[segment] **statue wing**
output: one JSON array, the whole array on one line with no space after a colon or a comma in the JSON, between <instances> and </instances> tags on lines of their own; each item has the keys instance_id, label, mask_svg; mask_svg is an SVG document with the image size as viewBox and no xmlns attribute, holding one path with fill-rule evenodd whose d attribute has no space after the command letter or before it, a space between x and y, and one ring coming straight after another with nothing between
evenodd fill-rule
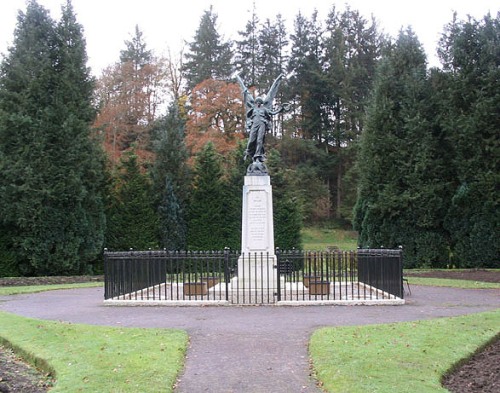
<instances>
[{"instance_id":1,"label":"statue wing","mask_svg":"<svg viewBox=\"0 0 500 393\"><path fill-rule=\"evenodd\" d=\"M255 100L253 96L248 90L240 76L236 73L236 79L238 82L240 86L243 93L243 97L244 103L246 108L253 108Z\"/></svg>"},{"instance_id":2,"label":"statue wing","mask_svg":"<svg viewBox=\"0 0 500 393\"><path fill-rule=\"evenodd\" d=\"M281 80L284 78L284 74L280 74L275 80L272 85L264 100L264 106L270 110L272 109L273 102L275 98L280 84L281 84Z\"/></svg>"}]
</instances>

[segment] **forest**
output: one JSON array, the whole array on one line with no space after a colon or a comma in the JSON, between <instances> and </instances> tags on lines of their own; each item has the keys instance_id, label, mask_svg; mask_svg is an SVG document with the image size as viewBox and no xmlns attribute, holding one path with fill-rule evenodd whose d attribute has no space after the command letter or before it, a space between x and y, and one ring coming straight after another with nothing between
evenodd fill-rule
<instances>
[{"instance_id":1,"label":"forest","mask_svg":"<svg viewBox=\"0 0 500 393\"><path fill-rule=\"evenodd\" d=\"M161 57L149 49L139 25L125 41L118 60L95 78L87 66L85 35L69 0L64 4L59 21L34 0L30 0L18 17L13 43L0 63L0 276L92 274L102 270L102 249L121 250L135 249L204 250L239 249L241 242L241 193L247 162L243 162L246 135L243 97L234 75L239 74L254 95L263 95L278 75L286 74L274 105L289 103L290 110L273 117L273 127L266 137L266 155L273 188L275 244L282 249L302 248L301 228L330 223L357 231L360 248L403 248L405 267L498 267L500 258L499 160L500 156L500 14L459 20L455 16L444 28L437 49L442 67L429 69L424 49L410 26L401 30L396 38L382 34L375 19L366 20L356 9L332 7L328 15L297 15L289 32L280 14L273 19L260 20L256 9L235 41L225 40L218 30L217 13L211 6L200 17L199 26L181 53Z\"/></svg>"}]
</instances>

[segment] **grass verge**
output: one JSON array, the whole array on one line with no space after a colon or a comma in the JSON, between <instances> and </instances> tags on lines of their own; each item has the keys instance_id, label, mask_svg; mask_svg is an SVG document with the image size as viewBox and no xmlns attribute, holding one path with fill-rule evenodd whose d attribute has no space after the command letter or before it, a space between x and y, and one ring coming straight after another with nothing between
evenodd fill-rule
<instances>
[{"instance_id":1,"label":"grass verge","mask_svg":"<svg viewBox=\"0 0 500 393\"><path fill-rule=\"evenodd\" d=\"M163 329L120 328L73 324L27 318L0 311L0 342L12 348L24 358L43 370L54 375L56 382L50 392L171 392L177 376L182 367L188 340L187 334L181 330Z\"/></svg>"},{"instance_id":2,"label":"grass verge","mask_svg":"<svg viewBox=\"0 0 500 393\"><path fill-rule=\"evenodd\" d=\"M448 279L436 278L420 277L416 277L408 276L408 281L410 285L422 285L431 286L450 287L468 289L500 289L500 283L483 282L470 280Z\"/></svg>"},{"instance_id":3,"label":"grass verge","mask_svg":"<svg viewBox=\"0 0 500 393\"><path fill-rule=\"evenodd\" d=\"M444 374L463 358L470 357L479 347L499 333L500 319L500 309L494 311L458 317L413 322L353 327L323 328L314 333L310 342L310 352L317 377L327 392L442 392L448 391L440 385Z\"/></svg>"},{"instance_id":4,"label":"grass verge","mask_svg":"<svg viewBox=\"0 0 500 393\"><path fill-rule=\"evenodd\" d=\"M335 246L342 250L353 250L357 249L357 236L355 232L338 229L332 229L316 227L309 227L307 228L303 228L301 233L304 250L325 250L329 247Z\"/></svg>"},{"instance_id":5,"label":"grass verge","mask_svg":"<svg viewBox=\"0 0 500 393\"><path fill-rule=\"evenodd\" d=\"M0 287L0 296L14 295L19 294L35 293L52 290L67 289L79 288L96 287L100 287L105 284L102 282L90 282L88 283L59 284L42 285L24 286L12 286Z\"/></svg>"}]
</instances>

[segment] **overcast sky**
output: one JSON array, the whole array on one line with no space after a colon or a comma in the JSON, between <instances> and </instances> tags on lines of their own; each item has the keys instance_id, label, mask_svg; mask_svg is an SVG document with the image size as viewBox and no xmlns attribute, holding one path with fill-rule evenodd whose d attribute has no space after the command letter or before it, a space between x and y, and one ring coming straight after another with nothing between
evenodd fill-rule
<instances>
[{"instance_id":1,"label":"overcast sky","mask_svg":"<svg viewBox=\"0 0 500 393\"><path fill-rule=\"evenodd\" d=\"M147 45L159 55L166 53L169 47L174 54L178 51L184 41L191 41L199 25L201 16L211 5L218 16L218 31L226 39L238 39L238 31L243 30L250 17L253 0L117 0L72 0L78 22L83 25L89 59L89 65L95 75L99 75L101 70L119 60L120 50L124 49L124 41L130 39L137 24L144 35ZM288 34L293 31L293 21L299 12L308 17L317 8L320 20L325 20L333 5L342 10L348 4L368 19L373 15L379 23L379 28L395 38L401 27L411 26L424 46L430 65L437 66L439 62L435 56L437 42L445 25L452 20L453 11L457 11L459 19L464 19L469 15L479 19L489 12L495 17L500 8L499 0L348 0L344 1L324 0L255 0L256 12L262 23L267 17L273 21L280 12L287 23ZM12 44L14 30L16 26L18 10L26 11L26 0L0 0L0 53L5 54L8 46ZM61 6L67 0L38 0L38 3L49 9L53 18L59 19Z\"/></svg>"}]
</instances>

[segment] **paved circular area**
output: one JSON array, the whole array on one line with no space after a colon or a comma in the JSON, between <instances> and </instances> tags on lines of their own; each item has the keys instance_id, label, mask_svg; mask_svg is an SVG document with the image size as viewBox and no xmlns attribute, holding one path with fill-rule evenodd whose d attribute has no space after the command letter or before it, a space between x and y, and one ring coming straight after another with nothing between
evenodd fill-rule
<instances>
[{"instance_id":1,"label":"paved circular area","mask_svg":"<svg viewBox=\"0 0 500 393\"><path fill-rule=\"evenodd\" d=\"M321 392L309 374L308 341L313 331L324 326L358 325L417 320L453 316L492 310L500 307L500 290L471 290L417 286L412 286L412 294L403 306L299 306L289 307L267 306L201 307L120 307L103 305L103 288L92 288L52 291L35 294L0 297L0 309L28 317L98 325L137 327L177 328L186 330L191 338L184 371L176 389L178 393L215 392L219 393L304 392Z\"/></svg>"}]
</instances>

